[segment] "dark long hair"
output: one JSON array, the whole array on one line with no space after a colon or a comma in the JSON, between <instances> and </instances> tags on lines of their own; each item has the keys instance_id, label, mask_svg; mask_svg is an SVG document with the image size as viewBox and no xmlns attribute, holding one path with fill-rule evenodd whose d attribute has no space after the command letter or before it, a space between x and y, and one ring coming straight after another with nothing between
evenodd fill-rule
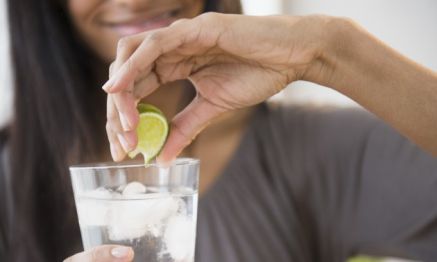
<instances>
[{"instance_id":1,"label":"dark long hair","mask_svg":"<svg viewBox=\"0 0 437 262\"><path fill-rule=\"evenodd\" d=\"M2 225L8 225L9 233L1 232L5 240L4 248L8 256L7 261L59 261L81 250L80 236L67 166L74 163L97 160L98 151L105 144L104 123L105 95L100 89L102 77L96 69L105 66L82 43L76 35L63 0L9 0L8 4L15 89L15 104L14 119L8 130L8 144L10 149L12 194L10 198L12 209L9 215L0 217ZM241 7L238 0L206 0L205 11L214 11L228 13L241 13Z\"/></svg>"}]
</instances>

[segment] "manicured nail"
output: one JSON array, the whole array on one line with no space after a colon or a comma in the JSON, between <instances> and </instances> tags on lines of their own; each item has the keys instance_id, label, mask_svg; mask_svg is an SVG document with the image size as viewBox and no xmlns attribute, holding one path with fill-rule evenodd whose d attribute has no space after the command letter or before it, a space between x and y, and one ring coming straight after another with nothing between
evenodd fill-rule
<instances>
[{"instance_id":1,"label":"manicured nail","mask_svg":"<svg viewBox=\"0 0 437 262\"><path fill-rule=\"evenodd\" d=\"M126 139L122 134L117 134L117 136L124 150L127 152L131 151L131 146Z\"/></svg>"},{"instance_id":2,"label":"manicured nail","mask_svg":"<svg viewBox=\"0 0 437 262\"><path fill-rule=\"evenodd\" d=\"M109 79L102 87L103 90L107 92L109 92L112 85L113 80L111 79Z\"/></svg>"},{"instance_id":3,"label":"manicured nail","mask_svg":"<svg viewBox=\"0 0 437 262\"><path fill-rule=\"evenodd\" d=\"M121 150L123 150L118 147L119 146L111 145L111 154L113 158L113 160L117 162L121 160L123 156L123 152L119 151Z\"/></svg>"},{"instance_id":4,"label":"manicured nail","mask_svg":"<svg viewBox=\"0 0 437 262\"><path fill-rule=\"evenodd\" d=\"M127 247L115 247L117 248L113 248L111 251L112 256L116 258L124 258L128 256L130 252L131 248Z\"/></svg>"},{"instance_id":5,"label":"manicured nail","mask_svg":"<svg viewBox=\"0 0 437 262\"><path fill-rule=\"evenodd\" d=\"M122 126L124 130L125 131L129 131L131 130L131 126L129 122L128 121L127 117L122 113L120 113L120 119Z\"/></svg>"},{"instance_id":6,"label":"manicured nail","mask_svg":"<svg viewBox=\"0 0 437 262\"><path fill-rule=\"evenodd\" d=\"M111 142L110 147L110 149L111 155L114 161L116 159L118 155L117 156L117 152L113 144Z\"/></svg>"}]
</instances>

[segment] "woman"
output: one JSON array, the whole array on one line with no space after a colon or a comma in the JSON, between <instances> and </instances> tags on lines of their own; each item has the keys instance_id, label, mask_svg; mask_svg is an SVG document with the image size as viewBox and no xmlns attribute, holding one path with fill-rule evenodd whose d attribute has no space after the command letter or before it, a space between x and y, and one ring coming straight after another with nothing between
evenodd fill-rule
<instances>
[{"instance_id":1,"label":"woman","mask_svg":"<svg viewBox=\"0 0 437 262\"><path fill-rule=\"evenodd\" d=\"M201 158L202 170L197 259L203 261L339 261L357 253L406 256L429 260L437 256L434 252L436 215L431 209L435 195L435 160L364 112L320 112L303 109L271 109L261 106L221 115L219 120L202 133L184 153ZM80 240L66 166L78 162L108 159L106 142L102 139L104 96L96 87L105 80L105 68L114 58L118 39L134 33L168 25L180 17L194 17L204 10L239 13L239 4L230 0L221 2L193 0L141 1L137 0L45 2L15 0L9 2L14 58L17 99L14 124L8 129L5 168L11 167L10 173L2 171L3 187L11 192L2 191L7 199L2 206L2 238L9 260L36 261L58 261L80 250ZM109 85L108 113L111 120L108 127L113 157L118 161L136 142L131 130L135 127L134 98L118 92L125 88L127 81L120 85ZM146 98L171 117L184 108L194 95L185 82L167 85ZM70 257L70 261L129 261L133 255L131 250L112 246L106 246ZM192 128L181 140L174 132L160 160L166 162L172 159L208 118L219 114L209 114L195 125L185 125ZM142 97L151 93L140 86L154 87L165 75L166 63L158 63L154 70L160 77L140 76L137 95ZM121 45L112 69L115 73L137 47L125 41ZM131 113L123 123L119 121L117 110ZM273 93L263 87L257 102ZM170 28L181 27L190 26L190 21L181 21ZM396 198L400 189L407 197L400 203ZM422 174L424 178L411 177L411 170ZM141 43L145 35L129 39ZM338 128L348 128L347 132L338 136ZM269 77L262 70L253 75ZM291 78L278 83L275 89L288 82ZM191 72L186 71L177 78L189 76ZM148 63L141 55L141 66ZM239 75L247 75L245 70L238 70ZM412 210L412 214L404 214L405 210ZM244 105L256 102L252 99Z\"/></svg>"},{"instance_id":2,"label":"woman","mask_svg":"<svg viewBox=\"0 0 437 262\"><path fill-rule=\"evenodd\" d=\"M231 1L140 1L146 4L138 6L139 1L78 1L35 1L21 0L8 2L12 47L16 97L14 121L2 134L1 189L1 243L0 247L1 261L60 261L82 249L67 166L75 163L110 160L105 131L105 111L106 97L100 87L107 78L107 67L114 58L117 41L126 34L109 30L115 25L102 26L101 22L105 19L110 23L129 19L139 13L148 17L169 8L179 12L171 15L172 20L184 17L192 17L203 11L239 12L240 5ZM180 103L178 87L151 99L170 115L173 109L167 105ZM92 48L93 43L100 43L99 52ZM184 93L188 98L192 94ZM99 38L103 32L104 38Z\"/></svg>"}]
</instances>

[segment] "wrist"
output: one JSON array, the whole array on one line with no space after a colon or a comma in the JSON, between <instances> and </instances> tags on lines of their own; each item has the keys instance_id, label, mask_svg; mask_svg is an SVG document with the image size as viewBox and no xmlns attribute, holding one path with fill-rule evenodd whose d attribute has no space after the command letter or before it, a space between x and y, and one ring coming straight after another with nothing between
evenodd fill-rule
<instances>
[{"instance_id":1,"label":"wrist","mask_svg":"<svg viewBox=\"0 0 437 262\"><path fill-rule=\"evenodd\" d=\"M338 67L343 65L352 55L356 50L354 51L357 35L354 33L358 31L356 24L351 20L346 18L323 16L317 16L317 22L313 24L317 27L317 31L316 35L318 44L317 49L311 62L302 75L302 80L308 81L335 88L335 84L339 70Z\"/></svg>"}]
</instances>

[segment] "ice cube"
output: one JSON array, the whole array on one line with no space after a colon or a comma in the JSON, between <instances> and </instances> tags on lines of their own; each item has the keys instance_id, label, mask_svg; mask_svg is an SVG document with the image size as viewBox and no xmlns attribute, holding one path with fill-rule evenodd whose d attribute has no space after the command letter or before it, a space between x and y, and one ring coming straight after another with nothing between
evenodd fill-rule
<instances>
[{"instance_id":1,"label":"ice cube","mask_svg":"<svg viewBox=\"0 0 437 262\"><path fill-rule=\"evenodd\" d=\"M144 198L126 201L127 200L118 201L114 201L111 207L111 218L109 228L109 236L111 240L115 241L138 238L143 236L147 233L155 236L161 232L166 220L177 213L180 208L181 199L173 197L169 194L156 193L158 194L144 194Z\"/></svg>"},{"instance_id":2,"label":"ice cube","mask_svg":"<svg viewBox=\"0 0 437 262\"><path fill-rule=\"evenodd\" d=\"M195 232L195 225L193 221L188 217L178 215L180 216L174 216L169 219L166 231L165 230L164 240L168 251L173 259L177 261L183 261L183 259L188 259L194 256Z\"/></svg>"},{"instance_id":3,"label":"ice cube","mask_svg":"<svg viewBox=\"0 0 437 262\"><path fill-rule=\"evenodd\" d=\"M83 196L91 198L97 198L106 199L110 199L113 192L114 191L110 188L107 188L101 187L94 190L90 191L87 193L83 194Z\"/></svg>"},{"instance_id":4,"label":"ice cube","mask_svg":"<svg viewBox=\"0 0 437 262\"><path fill-rule=\"evenodd\" d=\"M132 182L128 184L122 189L122 194L123 196L130 195L142 194L146 193L146 188L142 183L138 182Z\"/></svg>"},{"instance_id":5,"label":"ice cube","mask_svg":"<svg viewBox=\"0 0 437 262\"><path fill-rule=\"evenodd\" d=\"M80 226L103 226L107 225L108 221L109 211L109 202L101 200L110 200L112 197L112 193L108 190L104 188L98 188L98 189L79 195L76 203Z\"/></svg>"}]
</instances>

